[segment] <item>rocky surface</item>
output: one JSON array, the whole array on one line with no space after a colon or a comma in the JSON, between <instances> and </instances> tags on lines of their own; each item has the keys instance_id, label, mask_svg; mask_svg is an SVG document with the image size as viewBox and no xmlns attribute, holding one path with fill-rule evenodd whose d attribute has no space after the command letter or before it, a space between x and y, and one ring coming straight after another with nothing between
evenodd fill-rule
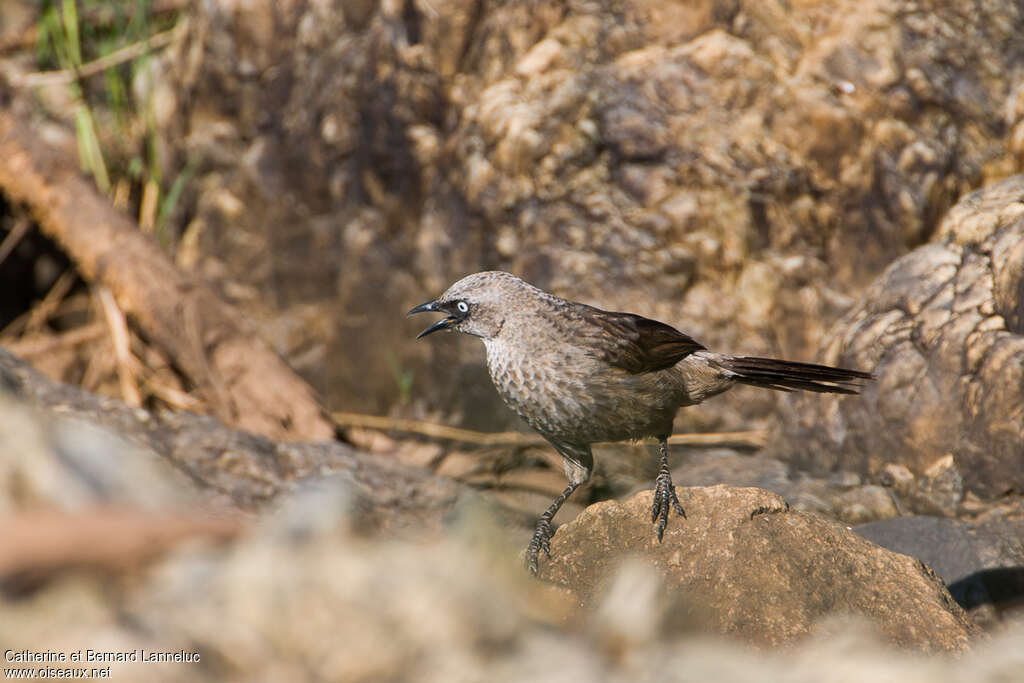
<instances>
[{"instance_id":1,"label":"rocky surface","mask_svg":"<svg viewBox=\"0 0 1024 683\"><path fill-rule=\"evenodd\" d=\"M11 396L4 399L4 485L11 500L55 502L61 506L81 498L91 505L128 503L184 511L203 501L220 510L233 509L254 510L304 480L332 475L349 480L356 495L352 506L364 513L363 523L368 527L439 527L460 496L460 487L452 482L360 452L341 442L306 443L278 442L223 426L212 418L181 412L154 413L129 407L114 399L97 397L70 386L49 381L27 365L0 348L0 386Z\"/></svg>"},{"instance_id":2,"label":"rocky surface","mask_svg":"<svg viewBox=\"0 0 1024 683\"><path fill-rule=\"evenodd\" d=\"M921 559L942 578L956 601L968 610L969 616L978 624L989 627L1000 620L1018 618L1024 613L1024 521L1017 519L1000 519L973 523L946 518L919 516L909 516L878 521L856 527L857 533L888 549Z\"/></svg>"},{"instance_id":3,"label":"rocky surface","mask_svg":"<svg viewBox=\"0 0 1024 683\"><path fill-rule=\"evenodd\" d=\"M308 506L298 491L294 508L316 513L296 516L285 509L229 545L181 547L147 568L98 574L74 573L16 599L1 593L0 641L14 649L178 652L200 655L197 663L111 663L111 679L159 681L433 681L472 680L621 682L643 680L676 681L856 681L885 679L924 683L1012 681L1023 665L1020 628L1000 634L955 657L939 652L926 657L896 649L863 621L838 616L818 625L813 635L786 647L757 650L731 639L703 635L661 595L659 577L640 564L625 566L593 609L580 613L565 593L514 576L470 533L442 541L416 542L369 538L352 533L339 505L322 505L348 496L340 486Z\"/></svg>"},{"instance_id":4,"label":"rocky surface","mask_svg":"<svg viewBox=\"0 0 1024 683\"><path fill-rule=\"evenodd\" d=\"M682 485L701 486L724 484L731 486L763 488L784 498L794 510L819 513L829 518L851 524L862 524L899 516L905 509L902 494L893 488L866 481L858 474L848 471L835 472L828 476L816 477L794 470L786 463L765 453L741 455L725 448L700 452L684 452L672 470L674 481ZM636 488L647 488L638 482Z\"/></svg>"},{"instance_id":5,"label":"rocky surface","mask_svg":"<svg viewBox=\"0 0 1024 683\"><path fill-rule=\"evenodd\" d=\"M913 476L932 480L928 498L938 501L937 508L919 507L920 512L955 514L966 490L987 498L1024 491L1024 470L1020 467L1024 428L1024 326L1024 176L1014 176L965 197L943 220L939 241L917 249L889 266L847 316L837 325L826 357L831 361L872 368L878 377L855 400L837 400L832 397L794 398L795 410L788 414L788 427L795 465L812 473L842 469L877 478L905 466Z\"/></svg>"},{"instance_id":6,"label":"rocky surface","mask_svg":"<svg viewBox=\"0 0 1024 683\"><path fill-rule=\"evenodd\" d=\"M654 567L665 583L667 599L679 602L673 613L722 633L736 634L762 644L776 646L806 635L823 618L838 611L868 618L893 644L927 649L959 651L965 648L973 631L962 610L953 602L941 581L918 560L884 550L838 524L812 514L792 511L782 498L761 489L717 487L680 489L679 496L688 517L673 519L661 544L652 532L649 516L652 495L646 491L621 502L607 502L590 506L573 521L559 529L552 541L550 561L543 563L539 576L571 590L590 605L612 578L617 565L627 557Z\"/></svg>"},{"instance_id":7,"label":"rocky surface","mask_svg":"<svg viewBox=\"0 0 1024 683\"><path fill-rule=\"evenodd\" d=\"M682 648L713 663L719 651L743 653L743 642L837 648L839 633L874 651L880 645L953 651L965 648L972 630L939 581L909 557L887 553L821 517L793 511L767 490L720 487L681 489L689 517L672 521L663 544L655 543L648 519L649 491L622 502L593 505L557 532L543 575L564 587L528 580L521 566L521 522L490 496L409 468L402 470L340 444L294 444L310 466L277 469L268 463L289 453L276 444L225 429L208 418L149 414L50 383L10 357L2 354L0 416L0 535L0 603L8 617L0 625L0 640L16 648L131 650L200 652L202 665L114 663L113 674L151 680L371 679L441 680L506 670L515 678L547 672L595 672L588 680L628 680L652 676ZM193 461L166 444L188 443ZM737 640L707 641L717 633ZM624 554L643 559L621 564ZM899 600L885 597L899 586Z\"/></svg>"},{"instance_id":8,"label":"rocky surface","mask_svg":"<svg viewBox=\"0 0 1024 683\"><path fill-rule=\"evenodd\" d=\"M437 445L371 453L340 443L279 444L185 413L151 413L49 382L0 350L0 428L0 640L7 648L199 651L202 664L114 664L113 678L157 680L793 680L1003 681L1022 671L1020 499L1020 487L1022 271L1022 181L989 182L1019 172L1024 158L1024 23L1019 2L756 3L742 1L485 3L462 0L259 0L245 3L192 3L182 13L185 38L151 59L133 95L148 103L166 178L191 178L170 222L179 260L260 322L262 332L335 407L372 413L401 412L489 429L512 424L485 377L476 340L452 337L421 345L401 314L468 271L499 266L568 297L660 318L723 350L813 359L830 324L847 310L825 359L878 370L879 380L860 398L794 397L775 451L752 458L729 452L689 456L675 466L677 483L755 485L782 494L725 487L682 489L687 511L658 546L646 521L649 493L583 508L587 503L649 485L647 456L598 453L599 476L564 509L544 572L562 586L526 581L516 556L535 515L562 485L561 473L503 470L537 454L446 453ZM731 430L762 426L779 396L740 389L682 414L680 428ZM889 520L862 533L933 564L974 620L996 634L955 658L975 631L934 575L914 559L884 551L833 522L801 511L816 511L849 523ZM478 491L426 471L456 461L488 482ZM511 503L502 482L516 476L532 498L525 507ZM898 518L907 512L978 516L969 523ZM925 659L892 648L940 650Z\"/></svg>"},{"instance_id":9,"label":"rocky surface","mask_svg":"<svg viewBox=\"0 0 1024 683\"><path fill-rule=\"evenodd\" d=\"M1024 127L1020 5L1013 2L855 2L769 4L721 0L693 3L633 1L622 3L333 2L197 3L189 40L156 67L163 108L155 113L170 152L199 162L181 256L264 322L263 330L335 407L380 413L410 401L468 425L492 428L512 420L485 383L479 350L468 339L416 345L401 314L469 271L500 267L569 297L658 317L723 350L813 359L824 331L888 262L932 236L939 217L963 192L1020 169ZM685 412L686 425L734 430L770 413L775 396L738 390L735 396Z\"/></svg>"}]
</instances>

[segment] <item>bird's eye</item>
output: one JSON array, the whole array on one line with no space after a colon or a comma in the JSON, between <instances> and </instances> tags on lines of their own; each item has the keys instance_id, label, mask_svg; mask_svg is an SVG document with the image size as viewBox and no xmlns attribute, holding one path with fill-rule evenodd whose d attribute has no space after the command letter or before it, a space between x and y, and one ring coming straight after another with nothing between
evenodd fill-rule
<instances>
[{"instance_id":1,"label":"bird's eye","mask_svg":"<svg viewBox=\"0 0 1024 683\"><path fill-rule=\"evenodd\" d=\"M459 312L464 313L468 313L469 309L468 304L464 301L459 301L456 306Z\"/></svg>"}]
</instances>

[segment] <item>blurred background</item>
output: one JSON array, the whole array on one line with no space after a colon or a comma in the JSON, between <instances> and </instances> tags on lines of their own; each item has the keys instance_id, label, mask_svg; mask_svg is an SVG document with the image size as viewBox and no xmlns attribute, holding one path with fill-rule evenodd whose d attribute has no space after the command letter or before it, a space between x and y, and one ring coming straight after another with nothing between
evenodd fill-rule
<instances>
[{"instance_id":1,"label":"blurred background","mask_svg":"<svg viewBox=\"0 0 1024 683\"><path fill-rule=\"evenodd\" d=\"M8 108L75 157L115 207L134 218L181 265L239 309L334 410L439 417L464 426L493 429L514 424L485 382L479 345L454 336L417 344L404 312L471 271L502 268L569 298L652 316L677 326L712 348L815 360L825 332L892 259L929 240L945 210L965 192L1019 170L1023 151L1016 7L1009 3L969 9L943 3L909 13L828 2L747 6L741 2L602 3L350 2L27 2L4 2L1 44ZM4 261L3 338L9 347L32 334L61 334L88 324L95 313L61 250L31 230ZM48 374L102 393L119 393L111 371L91 366L104 339L87 339L33 361ZM770 413L775 397L752 393L685 412L688 429L738 429ZM53 310L23 318L48 293ZM7 233L19 224L16 206L3 215Z\"/></svg>"},{"instance_id":2,"label":"blurred background","mask_svg":"<svg viewBox=\"0 0 1024 683\"><path fill-rule=\"evenodd\" d=\"M936 531L937 539L992 533L985 566L1024 564L1018 528L968 525L1020 520L1024 431L1018 347L989 370L952 361L976 331L1015 345L1021 331L1021 261L1007 232L1021 212L1024 153L1024 21L1020 3L688 0L665 2L487 2L483 0L3 0L0 11L0 345L53 381L149 411L188 410L278 441L322 441L336 436L346 450L248 458L238 435L177 441L98 400L65 396L12 361L9 370L41 406L62 405L121 434L134 448L171 458L175 473L138 475L156 483L184 472L217 510L217 524L166 533L224 544L296 479L353 466L361 456L446 477L496 500L513 545L527 536L533 518L563 486L560 468L525 430L491 387L479 341L457 334L414 341L423 323L404 314L469 272L501 268L567 298L662 319L716 350L855 366L880 373L880 383L862 399L801 399L743 387L679 414L676 433L712 433L710 445L676 450L678 483L756 485L782 493L794 505L853 525L923 515L966 526ZM10 459L5 509L41 501L66 511L148 500L99 456L78 456L85 435L43 438L54 429L46 412L24 418L39 437L39 459ZM83 601L113 620L174 604L210 560L190 557L121 613L77 584L60 584L49 595L17 573L16 593L51 602L19 612L52 616ZM599 448L597 477L559 520L569 520L583 505L648 487L654 468L644 444ZM407 661L347 670L322 649L316 666L260 674L267 680L400 678ZM248 635L237 635L207 660L211 677L251 674L244 658L265 658ZM373 592L373 569L419 555L372 544L348 568L351 587ZM947 283L966 304L941 304L941 315L976 314L957 337L929 336L927 311ZM69 457L103 482L69 503L57 474ZM462 519L456 494L438 483L437 504L427 516ZM351 491L312 498L352 525ZM230 565L243 574L271 546L245 547ZM960 212L949 210L971 192L1010 181ZM175 510L193 505L188 482L167 497ZM535 658L560 645L542 639L518 646ZM162 623L151 630L191 638L187 625ZM453 599L470 601L495 589L473 584ZM102 581L134 581L102 560ZM943 576L949 584L984 567L970 563ZM304 537L325 529L295 510ZM514 628L487 611L488 634ZM374 523L415 526L399 512ZM122 453L109 443L86 452ZM922 532L896 528L904 542Z\"/></svg>"}]
</instances>

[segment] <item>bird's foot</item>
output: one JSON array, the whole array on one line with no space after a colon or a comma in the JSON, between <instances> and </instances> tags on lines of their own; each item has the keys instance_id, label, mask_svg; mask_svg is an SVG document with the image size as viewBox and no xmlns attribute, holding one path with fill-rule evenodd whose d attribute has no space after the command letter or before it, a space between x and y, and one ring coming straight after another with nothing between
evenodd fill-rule
<instances>
[{"instance_id":1,"label":"bird's foot","mask_svg":"<svg viewBox=\"0 0 1024 683\"><path fill-rule=\"evenodd\" d=\"M525 564L527 569L531 575L536 576L538 571L538 556L540 551L543 551L546 556L550 557L550 539L552 535L550 520L546 515L542 515L537 524L532 538L525 552Z\"/></svg>"},{"instance_id":2,"label":"bird's foot","mask_svg":"<svg viewBox=\"0 0 1024 683\"><path fill-rule=\"evenodd\" d=\"M679 501L667 467L663 467L656 480L656 485L654 493L651 515L651 520L657 524L656 529L658 539L661 543L667 523L670 507L674 509L679 516L686 518L685 512Z\"/></svg>"}]
</instances>

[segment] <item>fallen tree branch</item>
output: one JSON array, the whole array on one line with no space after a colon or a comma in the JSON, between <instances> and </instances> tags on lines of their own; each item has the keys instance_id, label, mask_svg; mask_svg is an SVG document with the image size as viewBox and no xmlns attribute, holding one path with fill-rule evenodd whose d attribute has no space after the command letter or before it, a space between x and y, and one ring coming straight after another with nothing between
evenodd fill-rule
<instances>
[{"instance_id":1,"label":"fallen tree branch","mask_svg":"<svg viewBox=\"0 0 1024 683\"><path fill-rule=\"evenodd\" d=\"M337 424L344 427L355 427L386 431L394 431L482 446L499 446L503 445L521 447L547 445L546 441L537 434L518 432L482 432L458 428L422 421L352 413L336 412L331 415ZM725 447L749 449L760 449L766 444L767 433L761 429L754 431L672 435L669 439L669 444L705 447Z\"/></svg>"},{"instance_id":2,"label":"fallen tree branch","mask_svg":"<svg viewBox=\"0 0 1024 683\"><path fill-rule=\"evenodd\" d=\"M238 313L204 284L184 274L150 237L141 233L135 223L114 208L78 171L77 161L46 146L44 142L9 111L0 111L0 190L10 201L26 204L45 233L59 243L76 264L82 278L108 286L119 307L149 340L165 351L222 422L276 439L319 440L335 438L334 426L315 398L313 392L253 331Z\"/></svg>"},{"instance_id":3,"label":"fallen tree branch","mask_svg":"<svg viewBox=\"0 0 1024 683\"><path fill-rule=\"evenodd\" d=\"M7 516L0 524L0 534L5 540L0 553L0 586L8 587L13 583L37 583L58 572L79 569L117 571L137 567L182 543L200 540L215 543L231 540L242 531L243 525L238 519L208 515L191 517L166 513L145 513L135 509L97 508L72 514L56 511L40 510Z\"/></svg>"}]
</instances>

